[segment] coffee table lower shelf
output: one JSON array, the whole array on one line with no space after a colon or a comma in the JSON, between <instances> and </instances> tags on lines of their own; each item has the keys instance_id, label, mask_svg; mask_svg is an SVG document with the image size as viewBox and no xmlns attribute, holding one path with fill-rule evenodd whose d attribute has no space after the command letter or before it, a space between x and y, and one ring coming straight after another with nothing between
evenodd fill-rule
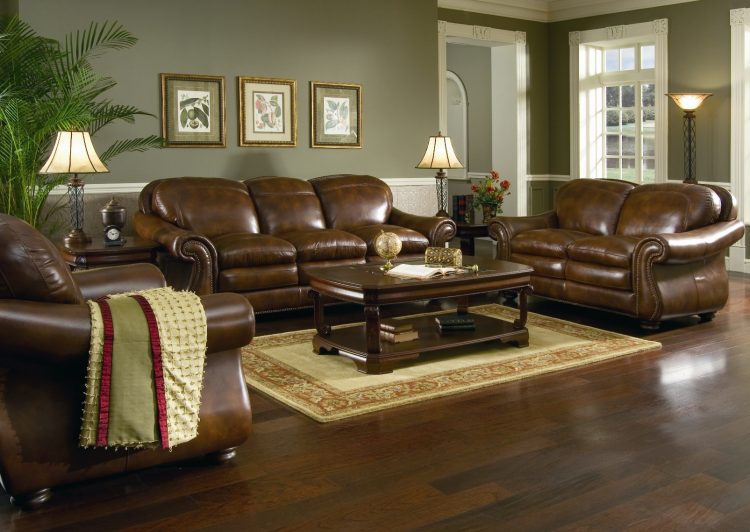
<instances>
[{"instance_id":1,"label":"coffee table lower shelf","mask_svg":"<svg viewBox=\"0 0 750 532\"><path fill-rule=\"evenodd\" d=\"M395 364L404 360L418 358L421 353L496 340L515 343L519 347L527 346L529 337L527 328L518 324L477 314L468 313L475 321L475 330L441 332L436 325L434 315L408 318L399 321L412 323L419 335L419 339L398 343L392 343L381 340L378 352L367 352L366 325L339 328L330 330L329 334L317 334L313 340L313 349L320 354L336 354L352 359L360 372L371 374L379 374L391 372Z\"/></svg>"}]
</instances>

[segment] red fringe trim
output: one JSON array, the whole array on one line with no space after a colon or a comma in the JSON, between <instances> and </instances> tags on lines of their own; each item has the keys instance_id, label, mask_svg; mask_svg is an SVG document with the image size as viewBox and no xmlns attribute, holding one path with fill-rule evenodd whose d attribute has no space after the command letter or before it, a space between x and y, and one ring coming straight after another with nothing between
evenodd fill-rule
<instances>
[{"instance_id":1,"label":"red fringe trim","mask_svg":"<svg viewBox=\"0 0 750 532\"><path fill-rule=\"evenodd\" d=\"M158 411L158 421L161 438L161 446L164 450L169 448L169 438L167 420L167 412L166 397L161 354L161 346L157 322L152 307L145 297L138 295L132 295L131 297L138 302L142 309L148 325L153 359L154 383L155 383L157 407Z\"/></svg>"},{"instance_id":2,"label":"red fringe trim","mask_svg":"<svg viewBox=\"0 0 750 532\"><path fill-rule=\"evenodd\" d=\"M100 307L102 315L104 327L104 334L103 355L101 373L100 393L99 416L99 420L97 436L97 445L102 446L106 446L108 442L108 435L109 413L111 381L112 361L114 334L111 310L108 303L105 299L99 299L97 302Z\"/></svg>"}]
</instances>

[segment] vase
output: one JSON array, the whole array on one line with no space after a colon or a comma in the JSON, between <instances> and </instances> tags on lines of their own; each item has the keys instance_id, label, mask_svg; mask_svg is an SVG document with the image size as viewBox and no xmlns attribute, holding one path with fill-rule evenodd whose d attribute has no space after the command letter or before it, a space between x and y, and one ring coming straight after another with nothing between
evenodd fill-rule
<instances>
[{"instance_id":1,"label":"vase","mask_svg":"<svg viewBox=\"0 0 750 532\"><path fill-rule=\"evenodd\" d=\"M483 224L488 224L491 218L495 217L496 214L497 204L493 203L483 203L481 204L483 216Z\"/></svg>"}]
</instances>

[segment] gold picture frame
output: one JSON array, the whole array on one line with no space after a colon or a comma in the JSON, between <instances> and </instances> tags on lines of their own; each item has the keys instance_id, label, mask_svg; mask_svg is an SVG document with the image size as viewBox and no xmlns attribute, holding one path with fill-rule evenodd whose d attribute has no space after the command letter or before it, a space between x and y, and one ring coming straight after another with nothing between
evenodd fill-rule
<instances>
[{"instance_id":1,"label":"gold picture frame","mask_svg":"<svg viewBox=\"0 0 750 532\"><path fill-rule=\"evenodd\" d=\"M311 148L362 148L362 86L357 84L310 81L311 119Z\"/></svg>"},{"instance_id":2,"label":"gold picture frame","mask_svg":"<svg viewBox=\"0 0 750 532\"><path fill-rule=\"evenodd\" d=\"M161 99L162 136L165 140L165 147L226 147L225 103L224 76L161 73L160 77Z\"/></svg>"},{"instance_id":3,"label":"gold picture frame","mask_svg":"<svg viewBox=\"0 0 750 532\"><path fill-rule=\"evenodd\" d=\"M296 147L297 141L296 80L276 78L254 77L243 77L238 77L239 141L239 146Z\"/></svg>"}]
</instances>

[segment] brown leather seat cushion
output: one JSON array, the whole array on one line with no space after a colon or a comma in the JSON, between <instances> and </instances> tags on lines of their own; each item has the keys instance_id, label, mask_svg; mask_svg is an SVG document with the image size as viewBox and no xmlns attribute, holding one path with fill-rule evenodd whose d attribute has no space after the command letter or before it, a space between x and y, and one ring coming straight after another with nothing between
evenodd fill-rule
<instances>
[{"instance_id":1,"label":"brown leather seat cushion","mask_svg":"<svg viewBox=\"0 0 750 532\"><path fill-rule=\"evenodd\" d=\"M226 292L245 292L284 287L297 286L299 282L297 264L279 264L266 266L235 268L222 270L219 274L218 283L219 291Z\"/></svg>"},{"instance_id":2,"label":"brown leather seat cushion","mask_svg":"<svg viewBox=\"0 0 750 532\"><path fill-rule=\"evenodd\" d=\"M510 257L511 261L530 266L534 269L534 276L548 277L558 279L565 279L565 270L567 259L551 257L544 257L536 255L529 255L513 253Z\"/></svg>"},{"instance_id":3,"label":"brown leather seat cushion","mask_svg":"<svg viewBox=\"0 0 750 532\"><path fill-rule=\"evenodd\" d=\"M632 256L636 245L640 238L624 236L595 236L575 241L568 246L567 252L570 259L579 262L626 268L630 268L632 264Z\"/></svg>"},{"instance_id":4,"label":"brown leather seat cushion","mask_svg":"<svg viewBox=\"0 0 750 532\"><path fill-rule=\"evenodd\" d=\"M591 235L583 232L563 229L546 228L527 231L520 233L513 238L511 242L511 250L513 254L520 254L536 256L553 257L564 259L567 258L567 247L575 241L590 237Z\"/></svg>"},{"instance_id":5,"label":"brown leather seat cushion","mask_svg":"<svg viewBox=\"0 0 750 532\"><path fill-rule=\"evenodd\" d=\"M429 240L422 234L414 230L398 226L383 224L376 224L347 229L348 231L362 238L367 244L367 255L376 255L374 242L382 231L395 233L401 241L402 247L400 255L414 253L424 253L429 245Z\"/></svg>"},{"instance_id":6,"label":"brown leather seat cushion","mask_svg":"<svg viewBox=\"0 0 750 532\"><path fill-rule=\"evenodd\" d=\"M585 262L580 262L569 260L566 265L565 272L565 279L568 281L575 281L584 284L593 286L627 290L632 290L632 274L630 268L622 268Z\"/></svg>"},{"instance_id":7,"label":"brown leather seat cushion","mask_svg":"<svg viewBox=\"0 0 750 532\"><path fill-rule=\"evenodd\" d=\"M305 262L364 258L367 251L367 246L364 240L353 234L344 231L333 229L313 229L311 230L302 230L279 234L278 237L291 242L297 250L297 262Z\"/></svg>"},{"instance_id":8,"label":"brown leather seat cushion","mask_svg":"<svg viewBox=\"0 0 750 532\"><path fill-rule=\"evenodd\" d=\"M225 269L295 263L296 259L296 249L291 243L282 239L268 235L244 233L233 233L213 238L213 242L217 253L221 270Z\"/></svg>"}]
</instances>

